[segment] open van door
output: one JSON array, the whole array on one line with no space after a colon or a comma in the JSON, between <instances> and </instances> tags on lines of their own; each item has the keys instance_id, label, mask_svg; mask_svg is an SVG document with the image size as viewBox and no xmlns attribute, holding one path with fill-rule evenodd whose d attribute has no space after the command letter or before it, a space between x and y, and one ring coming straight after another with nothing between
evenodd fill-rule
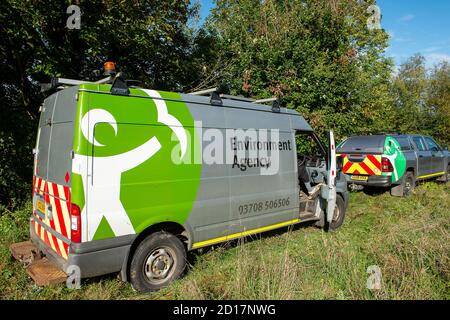
<instances>
[{"instance_id":1,"label":"open van door","mask_svg":"<svg viewBox=\"0 0 450 320\"><path fill-rule=\"evenodd\" d=\"M328 224L332 222L336 204L336 172L337 168L336 161L336 149L335 145L334 134L330 129L328 139L329 143L328 148L328 162L327 160L328 168L328 179L327 183L328 187L327 210L327 214L326 216Z\"/></svg>"}]
</instances>

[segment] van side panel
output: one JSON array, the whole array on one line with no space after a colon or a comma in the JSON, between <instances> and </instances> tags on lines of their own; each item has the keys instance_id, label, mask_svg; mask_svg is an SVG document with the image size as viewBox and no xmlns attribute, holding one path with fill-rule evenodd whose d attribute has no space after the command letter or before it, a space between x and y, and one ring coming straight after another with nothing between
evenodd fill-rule
<instances>
[{"instance_id":1,"label":"van side panel","mask_svg":"<svg viewBox=\"0 0 450 320\"><path fill-rule=\"evenodd\" d=\"M192 230L192 237L191 242L197 242L212 238L229 235L230 218L230 168L222 163L223 157L216 163L205 164L206 159L202 159L200 183L198 191L191 214L185 224L188 229ZM203 141L201 151L203 156L205 150L213 150L215 141L219 143L216 152L225 156L225 141L216 141L218 136L225 137L226 133L225 122L225 108L208 105L191 103L187 103L189 110L196 122L196 129L199 136L203 136L210 141Z\"/></svg>"},{"instance_id":2,"label":"van side panel","mask_svg":"<svg viewBox=\"0 0 450 320\"><path fill-rule=\"evenodd\" d=\"M297 217L299 208L294 135L290 129L291 115L274 113L257 109L249 110L242 108L242 104L234 101L224 101L224 106L213 106L200 103L187 103L191 113L196 121L201 121L203 132L203 162L199 190L193 210L186 224L193 232L193 238L194 248L213 243L228 236L245 231L253 230L287 221L291 221ZM253 156L245 146L246 141L252 142L262 142L259 129L268 131L268 140L273 141L270 130L273 129L279 131L279 139L284 145L286 150L279 151L280 158L279 169L271 175L262 175L261 170ZM221 163L207 164L205 159L210 153L215 140L208 138L212 135L218 135L217 139L221 139ZM247 141L241 134L257 134ZM241 157L234 159L226 159L227 154L235 155ZM238 154L237 145L243 146L242 154ZM271 154L270 150L267 155Z\"/></svg>"}]
</instances>

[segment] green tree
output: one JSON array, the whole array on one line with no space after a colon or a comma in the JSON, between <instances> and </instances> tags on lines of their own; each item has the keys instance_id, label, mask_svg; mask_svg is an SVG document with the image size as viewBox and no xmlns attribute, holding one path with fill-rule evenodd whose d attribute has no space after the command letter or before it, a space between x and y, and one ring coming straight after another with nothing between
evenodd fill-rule
<instances>
[{"instance_id":1,"label":"green tree","mask_svg":"<svg viewBox=\"0 0 450 320\"><path fill-rule=\"evenodd\" d=\"M428 117L429 121L427 126L428 131L442 144L445 146L450 147L450 63L443 61L433 67L430 74L427 92L427 109L430 116Z\"/></svg>"},{"instance_id":2,"label":"green tree","mask_svg":"<svg viewBox=\"0 0 450 320\"><path fill-rule=\"evenodd\" d=\"M392 95L395 102L396 120L396 130L403 133L418 133L430 135L434 137L441 143L448 146L450 142L450 135L449 131L450 125L450 67L449 63L444 61L435 65L427 71L425 58L421 54L416 54L410 58L400 66L398 74L392 79Z\"/></svg>"},{"instance_id":3,"label":"green tree","mask_svg":"<svg viewBox=\"0 0 450 320\"><path fill-rule=\"evenodd\" d=\"M206 47L209 42L205 33L197 32L192 23L198 12L198 4L187 1L162 0L158 1L109 1L105 0L73 1L81 8L81 29L67 29L66 22L70 15L65 12L72 1L16 0L5 0L0 2L0 165L0 203L9 203L12 198L25 198L30 191L32 156L31 149L34 144L39 106L46 95L40 92L39 82L49 82L51 77L58 76L77 79L98 80L101 76L102 63L109 59L116 62L119 70L125 72L127 78L140 80L147 86L157 89L178 90L196 86L203 73L204 60L211 52Z\"/></svg>"},{"instance_id":4,"label":"green tree","mask_svg":"<svg viewBox=\"0 0 450 320\"><path fill-rule=\"evenodd\" d=\"M328 128L335 128L338 139L353 133L363 133L389 129L392 115L392 103L389 93L389 84L392 62L382 55L388 44L388 34L382 30L372 30L367 27L367 21L370 16L366 11L373 0L360 5L357 1L335 0L260 1L256 0L218 0L208 20L208 28L218 36L217 44L219 55L218 60L223 61L215 73L221 75L209 83L218 82L217 78L230 85L232 93L261 98L269 97L274 95L280 97L287 106L295 109L304 115L318 132L324 136Z\"/></svg>"},{"instance_id":5,"label":"green tree","mask_svg":"<svg viewBox=\"0 0 450 320\"><path fill-rule=\"evenodd\" d=\"M426 114L426 98L427 78L425 62L425 58L418 54L416 54L408 59L407 61L400 66L398 74L393 80L392 84L396 107L398 115L396 118L396 128L399 132L406 133L410 133L423 132L424 128L424 120L423 116Z\"/></svg>"}]
</instances>

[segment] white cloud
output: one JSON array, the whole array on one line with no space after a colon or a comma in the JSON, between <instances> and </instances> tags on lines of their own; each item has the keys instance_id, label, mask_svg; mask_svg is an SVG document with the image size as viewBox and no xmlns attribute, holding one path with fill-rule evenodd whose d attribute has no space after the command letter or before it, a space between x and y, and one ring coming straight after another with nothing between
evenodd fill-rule
<instances>
[{"instance_id":1,"label":"white cloud","mask_svg":"<svg viewBox=\"0 0 450 320\"><path fill-rule=\"evenodd\" d=\"M445 53L430 53L424 55L426 59L426 63L428 68L432 67L432 66L441 62L446 61L450 63L450 55Z\"/></svg>"},{"instance_id":2,"label":"white cloud","mask_svg":"<svg viewBox=\"0 0 450 320\"><path fill-rule=\"evenodd\" d=\"M412 21L415 17L416 16L412 14L408 14L403 16L398 20L402 22L407 22Z\"/></svg>"}]
</instances>

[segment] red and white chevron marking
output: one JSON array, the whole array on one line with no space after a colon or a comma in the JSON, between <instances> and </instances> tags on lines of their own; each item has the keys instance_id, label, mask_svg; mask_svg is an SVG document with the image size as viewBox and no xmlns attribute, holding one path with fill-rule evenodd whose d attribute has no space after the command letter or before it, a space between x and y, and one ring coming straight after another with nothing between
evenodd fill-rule
<instances>
[{"instance_id":1,"label":"red and white chevron marking","mask_svg":"<svg viewBox=\"0 0 450 320\"><path fill-rule=\"evenodd\" d=\"M47 213L44 220L36 213L36 201L33 205L33 215L40 222L58 233L70 241L70 189L69 187L46 181L34 175L33 181L34 193L42 196L46 206L51 205L53 218L49 220ZM36 234L50 247L66 260L68 256L69 243L58 238L41 226L41 224L34 221L33 222Z\"/></svg>"}]
</instances>

